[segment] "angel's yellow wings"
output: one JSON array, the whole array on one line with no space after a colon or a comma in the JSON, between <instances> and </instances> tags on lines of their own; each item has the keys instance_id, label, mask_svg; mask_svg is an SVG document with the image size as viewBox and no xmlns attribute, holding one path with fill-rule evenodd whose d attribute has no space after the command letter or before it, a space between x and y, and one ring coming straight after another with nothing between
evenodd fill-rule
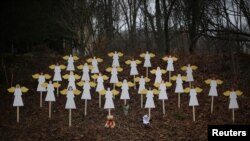
<instances>
[{"instance_id":1,"label":"angel's yellow wings","mask_svg":"<svg viewBox=\"0 0 250 141\"><path fill-rule=\"evenodd\" d=\"M74 74L75 79L78 80L82 77L76 74Z\"/></svg>"},{"instance_id":2,"label":"angel's yellow wings","mask_svg":"<svg viewBox=\"0 0 250 141\"><path fill-rule=\"evenodd\" d=\"M55 70L55 65L53 64L54 65L50 65L49 68L53 70L54 68Z\"/></svg>"},{"instance_id":3,"label":"angel's yellow wings","mask_svg":"<svg viewBox=\"0 0 250 141\"><path fill-rule=\"evenodd\" d=\"M181 69L182 71L186 71L187 70L187 66L185 66L181 67Z\"/></svg>"},{"instance_id":4,"label":"angel's yellow wings","mask_svg":"<svg viewBox=\"0 0 250 141\"><path fill-rule=\"evenodd\" d=\"M69 58L69 56L67 55L63 57L64 60L68 60Z\"/></svg>"},{"instance_id":5,"label":"angel's yellow wings","mask_svg":"<svg viewBox=\"0 0 250 141\"><path fill-rule=\"evenodd\" d=\"M176 57L172 57L173 59L173 61L177 61L179 59Z\"/></svg>"},{"instance_id":6,"label":"angel's yellow wings","mask_svg":"<svg viewBox=\"0 0 250 141\"><path fill-rule=\"evenodd\" d=\"M230 91L226 91L222 94L225 96L230 96Z\"/></svg>"},{"instance_id":7,"label":"angel's yellow wings","mask_svg":"<svg viewBox=\"0 0 250 141\"><path fill-rule=\"evenodd\" d=\"M109 58L110 57L113 57L114 53L112 52L108 53Z\"/></svg>"},{"instance_id":8,"label":"angel's yellow wings","mask_svg":"<svg viewBox=\"0 0 250 141\"><path fill-rule=\"evenodd\" d=\"M57 82L54 82L53 85L55 88L58 88L62 85Z\"/></svg>"},{"instance_id":9,"label":"angel's yellow wings","mask_svg":"<svg viewBox=\"0 0 250 141\"><path fill-rule=\"evenodd\" d=\"M128 82L128 86L130 87L134 86L134 83L130 82Z\"/></svg>"},{"instance_id":10,"label":"angel's yellow wings","mask_svg":"<svg viewBox=\"0 0 250 141\"><path fill-rule=\"evenodd\" d=\"M194 65L191 66L192 70L194 70L198 69L198 67Z\"/></svg>"},{"instance_id":11,"label":"angel's yellow wings","mask_svg":"<svg viewBox=\"0 0 250 141\"><path fill-rule=\"evenodd\" d=\"M76 89L74 90L73 90L75 95L80 95L81 93L82 92L77 89Z\"/></svg>"},{"instance_id":12,"label":"angel's yellow wings","mask_svg":"<svg viewBox=\"0 0 250 141\"><path fill-rule=\"evenodd\" d=\"M146 54L145 53L141 53L140 56L140 57L144 58Z\"/></svg>"},{"instance_id":13,"label":"angel's yellow wings","mask_svg":"<svg viewBox=\"0 0 250 141\"><path fill-rule=\"evenodd\" d=\"M109 66L106 70L107 72L111 72L112 70L111 66L110 68Z\"/></svg>"},{"instance_id":14,"label":"angel's yellow wings","mask_svg":"<svg viewBox=\"0 0 250 141\"><path fill-rule=\"evenodd\" d=\"M75 56L73 56L74 61L75 60L79 60L79 57Z\"/></svg>"},{"instance_id":15,"label":"angel's yellow wings","mask_svg":"<svg viewBox=\"0 0 250 141\"><path fill-rule=\"evenodd\" d=\"M129 65L130 63L131 65L131 60L128 60L124 62Z\"/></svg>"},{"instance_id":16,"label":"angel's yellow wings","mask_svg":"<svg viewBox=\"0 0 250 141\"><path fill-rule=\"evenodd\" d=\"M236 90L236 95L238 96L240 96L244 93L242 91L238 90Z\"/></svg>"},{"instance_id":17,"label":"angel's yellow wings","mask_svg":"<svg viewBox=\"0 0 250 141\"><path fill-rule=\"evenodd\" d=\"M177 77L176 75L175 75L171 77L171 80L176 81Z\"/></svg>"},{"instance_id":18,"label":"angel's yellow wings","mask_svg":"<svg viewBox=\"0 0 250 141\"><path fill-rule=\"evenodd\" d=\"M97 57L97 62L102 62L103 60L104 59L98 58Z\"/></svg>"},{"instance_id":19,"label":"angel's yellow wings","mask_svg":"<svg viewBox=\"0 0 250 141\"><path fill-rule=\"evenodd\" d=\"M103 80L108 80L110 78L106 75L101 76L103 77Z\"/></svg>"},{"instance_id":20,"label":"angel's yellow wings","mask_svg":"<svg viewBox=\"0 0 250 141\"><path fill-rule=\"evenodd\" d=\"M50 79L52 77L48 74L43 75L45 76L45 79Z\"/></svg>"},{"instance_id":21,"label":"angel's yellow wings","mask_svg":"<svg viewBox=\"0 0 250 141\"><path fill-rule=\"evenodd\" d=\"M166 56L162 58L164 60L162 61L167 61L168 60L168 56Z\"/></svg>"},{"instance_id":22,"label":"angel's yellow wings","mask_svg":"<svg viewBox=\"0 0 250 141\"><path fill-rule=\"evenodd\" d=\"M123 68L119 67L117 69L118 72L122 72L123 70Z\"/></svg>"},{"instance_id":23,"label":"angel's yellow wings","mask_svg":"<svg viewBox=\"0 0 250 141\"><path fill-rule=\"evenodd\" d=\"M168 71L161 69L161 73L164 74Z\"/></svg>"},{"instance_id":24,"label":"angel's yellow wings","mask_svg":"<svg viewBox=\"0 0 250 141\"><path fill-rule=\"evenodd\" d=\"M218 79L216 80L217 84L221 85L222 83L223 85L223 81Z\"/></svg>"},{"instance_id":25,"label":"angel's yellow wings","mask_svg":"<svg viewBox=\"0 0 250 141\"><path fill-rule=\"evenodd\" d=\"M93 59L91 58L90 58L86 60L88 63L91 63Z\"/></svg>"},{"instance_id":26,"label":"angel's yellow wings","mask_svg":"<svg viewBox=\"0 0 250 141\"><path fill-rule=\"evenodd\" d=\"M139 60L135 60L136 62L136 64L140 64L143 63Z\"/></svg>"},{"instance_id":27,"label":"angel's yellow wings","mask_svg":"<svg viewBox=\"0 0 250 141\"><path fill-rule=\"evenodd\" d=\"M67 74L66 74L62 76L64 79L68 79L69 75Z\"/></svg>"},{"instance_id":28,"label":"angel's yellow wings","mask_svg":"<svg viewBox=\"0 0 250 141\"><path fill-rule=\"evenodd\" d=\"M123 53L119 52L118 51L118 56L121 57L123 56Z\"/></svg>"},{"instance_id":29,"label":"angel's yellow wings","mask_svg":"<svg viewBox=\"0 0 250 141\"><path fill-rule=\"evenodd\" d=\"M12 87L6 90L10 93L14 93L15 91L15 87Z\"/></svg>"},{"instance_id":30,"label":"angel's yellow wings","mask_svg":"<svg viewBox=\"0 0 250 141\"><path fill-rule=\"evenodd\" d=\"M23 86L20 88L22 93L24 93L28 92L29 89ZM14 87L12 87L8 89L9 94L10 93L14 93L16 88Z\"/></svg>"},{"instance_id":31,"label":"angel's yellow wings","mask_svg":"<svg viewBox=\"0 0 250 141\"><path fill-rule=\"evenodd\" d=\"M155 74L156 72L156 70L154 69L150 71L151 74Z\"/></svg>"},{"instance_id":32,"label":"angel's yellow wings","mask_svg":"<svg viewBox=\"0 0 250 141\"><path fill-rule=\"evenodd\" d=\"M209 79L205 80L205 82L206 84L210 84L211 83L211 79Z\"/></svg>"},{"instance_id":33,"label":"angel's yellow wings","mask_svg":"<svg viewBox=\"0 0 250 141\"><path fill-rule=\"evenodd\" d=\"M35 73L37 74L33 74L32 76L34 79L38 79L40 75L41 74Z\"/></svg>"}]
</instances>

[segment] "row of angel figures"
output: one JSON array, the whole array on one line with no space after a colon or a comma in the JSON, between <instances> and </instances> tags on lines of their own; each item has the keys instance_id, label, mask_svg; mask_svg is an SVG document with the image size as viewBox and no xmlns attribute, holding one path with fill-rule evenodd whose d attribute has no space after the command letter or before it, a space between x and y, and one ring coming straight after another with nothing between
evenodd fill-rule
<instances>
[{"instance_id":1,"label":"row of angel figures","mask_svg":"<svg viewBox=\"0 0 250 141\"><path fill-rule=\"evenodd\" d=\"M75 56L65 56L64 59L68 61L67 70L70 70L70 74L63 75L63 78L69 81L67 89L65 89L61 92L66 95L67 95L69 88L76 94L82 93L76 89L75 81L80 79L82 80L78 84L83 87L82 99L90 99L90 87L96 87L96 90L99 94L99 104L101 107L101 95L106 94L102 91L105 91L103 82L109 79L107 75L102 75L99 71L98 66L98 62L102 62L103 60L99 58L94 57L87 60L87 62L92 64L90 65L86 64L77 66L78 69L82 69L83 73L82 76L73 73L74 67L74 60L78 60L79 58ZM119 64L119 58L123 54L115 52L116 53L109 53L108 56L113 56L113 60L112 67L106 69L106 71L111 73L110 83L114 84L112 92L115 96L119 92L115 90L115 86L119 86L125 90L121 92L121 99L124 99L125 103L128 98L129 100L128 87L134 86L136 89L136 82L139 82L138 94L145 94L145 82L151 80L147 77L135 77L137 75L139 75L137 68L137 64L142 62L138 60L128 60L124 63L131 65L130 75L134 76L133 83L125 80L123 83L119 82L117 74L123 70ZM167 95L165 93L166 88L159 85L163 82L162 75L168 71L170 72L169 78L169 82L166 83L166 86L172 86L170 80L176 81L175 93L178 93L178 107L180 107L180 93L185 92L182 85L183 81L184 80L190 83L190 89L191 87L191 82L193 81L192 70L196 70L198 66L190 65L180 68L187 73L186 78L180 75L171 77L171 71L174 71L173 62L178 58L169 56L162 59L168 61L167 71L157 67L157 69L149 71L153 74L155 74L155 79L154 84L159 87L159 99L167 99ZM66 69L66 66L57 64L49 66L49 68L54 70L54 75L53 80L55 83L50 82L49 84L46 83L46 79L50 79L52 77L50 75L41 73L32 76L34 79L38 79L38 85L37 89L40 93L40 106L42 106L42 93L47 91L46 101L56 101L53 95L54 87L57 88L57 94L59 93L60 81L62 81L61 72L62 69ZM217 90L215 90L218 84L223 82L219 80L207 80L206 83L210 83L211 87L209 94L212 98L213 102L213 96L217 96ZM145 54L141 54L140 57L145 57L144 66L145 68L151 67L150 57L154 57L154 54L146 52ZM198 105L196 94L192 94L196 89L199 93L200 88L194 88L194 90L190 91L190 105L194 106ZM238 107L236 96L231 96L235 94L228 93L224 95L230 95L230 101L229 108L234 109ZM75 108L73 101L74 96L67 96L67 100L69 98L72 104L66 104L66 108ZM147 108L153 108L152 100L147 100L145 106ZM128 83L126 89L120 85L126 82ZM90 82L90 70L93 75L91 77L95 82ZM143 107L143 95L141 95L141 107ZM17 99L22 99L18 95ZM212 107L213 103L211 106L211 113L212 111ZM163 109L164 113L165 113L165 107Z\"/></svg>"}]
</instances>

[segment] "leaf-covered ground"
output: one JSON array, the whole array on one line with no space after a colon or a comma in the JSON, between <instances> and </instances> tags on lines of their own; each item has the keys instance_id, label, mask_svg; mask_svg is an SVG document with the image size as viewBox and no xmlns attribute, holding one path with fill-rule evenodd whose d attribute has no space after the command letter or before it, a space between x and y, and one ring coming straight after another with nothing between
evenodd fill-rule
<instances>
[{"instance_id":1,"label":"leaf-covered ground","mask_svg":"<svg viewBox=\"0 0 250 141\"><path fill-rule=\"evenodd\" d=\"M237 81L235 80L230 56L224 55L205 55L179 56L179 60L174 65L176 70L174 74L180 73L184 75L185 73L180 70L180 67L188 63L197 65L199 68L193 73L195 80L194 85L203 88L203 92L197 96L200 105L196 108L196 121L192 122L192 107L188 107L189 97L186 93L181 95L181 108L177 109L177 96L174 92L174 84L168 91L168 95L169 99L165 102L166 110L166 114L162 115L162 101L158 100L157 96L154 97L156 108L151 110L152 118L150 126L145 128L142 123L142 116L148 113L148 109L140 108L140 97L135 89L131 88L130 93L131 98L128 102L130 106L129 112L126 117L123 112L123 101L116 97L114 101L116 107L110 112L115 116L116 127L113 129L108 129L104 127L108 111L98 107L98 94L92 90L92 100L88 102L88 115L84 117L84 101L80 99L80 95L75 97L77 109L72 111L72 127L68 128L68 119L69 111L65 109L66 97L61 94L52 105L52 119L48 120L48 102L43 102L43 108L39 108L39 94L36 90L37 84L37 80L32 79L31 75L41 71L53 75L53 71L49 70L48 66L57 62L57 61L66 65L66 61L62 60L61 56L55 57L42 56L38 57L32 56L23 56L9 57L5 58L8 79L11 77L11 67L13 71L13 84L19 83L29 88L29 92L23 95L24 107L20 107L20 123L16 124L16 108L12 107L14 96L6 91L7 86L5 78L4 69L2 68L1 73L3 73L1 80L0 117L0 140L18 140L22 141L37 140L113 140L128 140L185 140L196 141L207 140L207 124L250 124L250 102L249 89L250 75L249 77L250 67L250 56L241 54L234 57L239 61L235 65L239 67ZM228 109L229 98L222 95L222 92L230 89L232 83L237 83L236 87L244 92L243 96L238 97L238 102L241 109L236 110L235 114L236 122L232 123L232 111ZM216 77L223 80L224 84L218 87L219 96L215 98L214 104L214 113L210 115L210 108L211 98L207 96L210 87L203 81L213 75L216 75ZM129 76L130 66L125 64L124 61L133 57L126 55L120 59L121 65L124 70L119 76L119 81L125 78L132 81L132 77ZM109 76L111 75L105 71L105 68L111 66L112 60L105 55L102 55L104 62L99 65L100 71ZM161 60L161 56L156 55L152 60L153 68L157 66L166 67L166 63ZM142 64L138 66L140 74L146 75ZM75 65L83 64L87 58L81 58ZM163 79L168 81L168 75L164 74ZM68 81L64 81L62 87L65 88ZM152 82L146 85L152 88ZM154 76L150 74L149 77L154 80ZM81 71L77 70L76 73L81 75ZM111 86L107 82L104 86ZM102 99L102 106L104 103L104 96ZM184 87L189 86L185 82ZM63 70L62 74L68 73ZM144 105L146 100L144 96ZM78 90L82 90L79 86Z\"/></svg>"}]
</instances>

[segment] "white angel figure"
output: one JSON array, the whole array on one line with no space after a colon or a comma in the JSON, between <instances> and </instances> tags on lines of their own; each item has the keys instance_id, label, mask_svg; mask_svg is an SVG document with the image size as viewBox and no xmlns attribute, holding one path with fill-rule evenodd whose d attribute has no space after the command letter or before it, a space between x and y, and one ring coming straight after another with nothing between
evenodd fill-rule
<instances>
[{"instance_id":1,"label":"white angel figure","mask_svg":"<svg viewBox=\"0 0 250 141\"><path fill-rule=\"evenodd\" d=\"M91 71L92 75L93 74L99 73L98 63L104 61L100 58L96 58L95 56L92 58L90 58L86 61L89 63L91 63L92 67L93 67Z\"/></svg>"},{"instance_id":2,"label":"white angel figure","mask_svg":"<svg viewBox=\"0 0 250 141\"><path fill-rule=\"evenodd\" d=\"M123 53L115 51L114 53L112 52L109 53L108 56L113 58L112 66L115 67L119 67L120 66L119 61L119 57L123 56Z\"/></svg>"},{"instance_id":3,"label":"white angel figure","mask_svg":"<svg viewBox=\"0 0 250 141\"><path fill-rule=\"evenodd\" d=\"M81 80L84 81L90 81L90 79L89 70L92 69L92 66L91 66L86 63L83 65L79 65L77 68L81 70L82 70L82 75Z\"/></svg>"},{"instance_id":4,"label":"white angel figure","mask_svg":"<svg viewBox=\"0 0 250 141\"><path fill-rule=\"evenodd\" d=\"M218 96L217 87L217 85L220 85L224 82L218 79L217 80L213 78L214 79L209 79L205 80L206 85L207 84L210 84L210 87L209 94L207 95L211 96L211 113L213 113L213 102L214 96Z\"/></svg>"},{"instance_id":5,"label":"white angel figure","mask_svg":"<svg viewBox=\"0 0 250 141\"><path fill-rule=\"evenodd\" d=\"M72 56L71 54L68 56L64 56L63 59L66 60L67 60L68 64L67 65L67 69L65 70L70 71L75 71L74 62L74 61L80 59L76 56Z\"/></svg>"},{"instance_id":6,"label":"white angel figure","mask_svg":"<svg viewBox=\"0 0 250 141\"><path fill-rule=\"evenodd\" d=\"M43 92L46 92L46 88L42 86L44 85L42 84L45 84L46 79L50 79L51 77L51 76L47 74L43 74L43 73L42 71L39 75L38 73L31 76L35 79L38 79L38 82L37 91L40 92L40 107L42 107L42 96Z\"/></svg>"},{"instance_id":7,"label":"white angel figure","mask_svg":"<svg viewBox=\"0 0 250 141\"><path fill-rule=\"evenodd\" d=\"M75 99L74 101L75 94L76 95L78 95L82 92L76 89L74 90L71 86L69 87L68 88L61 91L62 96L63 95L66 95L67 100L66 102L65 109L69 109L69 126L71 126L71 111L72 109L76 109Z\"/></svg>"},{"instance_id":8,"label":"white angel figure","mask_svg":"<svg viewBox=\"0 0 250 141\"><path fill-rule=\"evenodd\" d=\"M141 91L142 94L146 94L147 100L146 98L145 108L148 108L149 110L149 117L151 117L151 108L155 108L155 105L153 97L154 97L154 94L159 94L159 91L155 89L153 90L149 90L145 89Z\"/></svg>"},{"instance_id":9,"label":"white angel figure","mask_svg":"<svg viewBox=\"0 0 250 141\"><path fill-rule=\"evenodd\" d=\"M115 84L119 82L118 79L118 72L120 72L124 70L122 68L113 66L112 68L110 67L106 69L106 71L111 73L110 82L111 83L113 84L113 89L115 89Z\"/></svg>"},{"instance_id":10,"label":"white angel figure","mask_svg":"<svg viewBox=\"0 0 250 141\"><path fill-rule=\"evenodd\" d=\"M24 104L22 98L22 93L26 93L29 89L28 89L25 87L24 86L22 87L18 84L17 83L16 87L12 87L8 89L9 94L10 93L14 93L14 98L13 107L17 107L17 121L19 124L19 107L24 106Z\"/></svg>"},{"instance_id":11,"label":"white angel figure","mask_svg":"<svg viewBox=\"0 0 250 141\"><path fill-rule=\"evenodd\" d=\"M148 68L152 66L151 63L150 59L153 57L155 57L155 54L151 53L150 54L147 50L146 53L144 53L140 54L140 57L144 58L144 62L143 67L146 67L146 77L148 77Z\"/></svg>"},{"instance_id":12,"label":"white angel figure","mask_svg":"<svg viewBox=\"0 0 250 141\"><path fill-rule=\"evenodd\" d=\"M189 101L189 106L192 106L193 108L193 121L195 121L195 106L199 106L198 100L197 97L197 93L203 92L202 91L202 89L198 87L194 88L193 86L190 90L190 88L186 88L184 91L186 92L184 93L189 93L190 98Z\"/></svg>"},{"instance_id":13,"label":"white angel figure","mask_svg":"<svg viewBox=\"0 0 250 141\"><path fill-rule=\"evenodd\" d=\"M104 109L108 109L109 115L110 117L111 113L111 109L116 108L114 106L113 99L113 95L117 95L120 93L118 91L114 90L111 91L109 87L107 90L107 91L104 89L99 92L100 95L105 95L106 101L105 99Z\"/></svg>"},{"instance_id":14,"label":"white angel figure","mask_svg":"<svg viewBox=\"0 0 250 141\"><path fill-rule=\"evenodd\" d=\"M193 75L193 70L196 70L198 67L197 66L188 64L187 66L183 66L181 69L181 70L186 71L186 81L189 82L190 87L189 85L190 89L191 88L191 84L194 80Z\"/></svg>"},{"instance_id":15,"label":"white angel figure","mask_svg":"<svg viewBox=\"0 0 250 141\"><path fill-rule=\"evenodd\" d=\"M141 108L143 108L143 94L140 92L145 89L145 83L150 81L150 79L146 77L144 78L142 75L141 77L137 77L135 78L135 82L139 82L139 85L138 94L142 95L141 96Z\"/></svg>"},{"instance_id":16,"label":"white angel figure","mask_svg":"<svg viewBox=\"0 0 250 141\"><path fill-rule=\"evenodd\" d=\"M162 100L163 110L163 114L165 114L165 100L169 99L168 98L167 91L167 87L173 86L172 85L172 83L168 82L165 83L164 81L161 81L161 83L155 83L154 86L157 87L158 87L159 91L159 97L158 95L159 100Z\"/></svg>"},{"instance_id":17,"label":"white angel figure","mask_svg":"<svg viewBox=\"0 0 250 141\"><path fill-rule=\"evenodd\" d=\"M176 81L175 93L178 93L178 108L180 108L180 94L184 92L183 85L182 86L183 80L186 80L186 77L182 76L179 74L177 76L173 76L170 78L174 81Z\"/></svg>"},{"instance_id":18,"label":"white angel figure","mask_svg":"<svg viewBox=\"0 0 250 141\"><path fill-rule=\"evenodd\" d=\"M130 82L128 82L125 78L122 83L120 82L116 84L118 85L116 86L121 87L121 91L122 89L120 99L124 100L124 105L126 105L126 100L130 99L129 92L129 87L132 87L134 84Z\"/></svg>"},{"instance_id":19,"label":"white angel figure","mask_svg":"<svg viewBox=\"0 0 250 141\"><path fill-rule=\"evenodd\" d=\"M223 93L225 96L229 96L230 101L229 102L229 109L232 109L232 116L233 122L235 121L234 110L239 108L238 102L237 101L237 97L242 95L243 93L242 91L238 90L235 91L233 88L231 91L227 91Z\"/></svg>"},{"instance_id":20,"label":"white angel figure","mask_svg":"<svg viewBox=\"0 0 250 141\"><path fill-rule=\"evenodd\" d=\"M160 83L162 80L162 74L165 74L167 72L159 67L157 67L157 68L150 71L152 74L155 74L155 78L154 85L156 83Z\"/></svg>"},{"instance_id":21,"label":"white angel figure","mask_svg":"<svg viewBox=\"0 0 250 141\"><path fill-rule=\"evenodd\" d=\"M61 72L61 70L66 68L67 67L63 65L59 65L59 63L56 63L54 66L54 64L49 66L50 69L54 70L54 71L53 81L60 82L58 81L62 81Z\"/></svg>"},{"instance_id":22,"label":"white angel figure","mask_svg":"<svg viewBox=\"0 0 250 141\"><path fill-rule=\"evenodd\" d=\"M135 75L138 75L139 74L137 68L137 64L140 64L142 62L140 60L136 60L132 59L133 60L128 60L124 63L129 64L130 64L131 70L130 71L130 75L134 76L133 77L134 82L135 84ZM134 89L136 89L136 85L134 85Z\"/></svg>"},{"instance_id":23,"label":"white angel figure","mask_svg":"<svg viewBox=\"0 0 250 141\"><path fill-rule=\"evenodd\" d=\"M101 95L100 91L104 89L104 83L103 85L104 81L104 80L108 80L110 78L105 75L102 75L100 72L99 75L95 74L91 76L94 80L98 79L97 80L96 92L100 93L99 94L99 108L101 108Z\"/></svg>"},{"instance_id":24,"label":"white angel figure","mask_svg":"<svg viewBox=\"0 0 250 141\"><path fill-rule=\"evenodd\" d=\"M167 68L166 69L169 73L169 83L171 80L171 72L174 71L174 64L173 66L174 61L177 61L179 59L177 58L173 56L173 57L170 55L162 58L164 61L167 61Z\"/></svg>"},{"instance_id":25,"label":"white angel figure","mask_svg":"<svg viewBox=\"0 0 250 141\"><path fill-rule=\"evenodd\" d=\"M53 86L52 81L49 81L49 84L47 86L47 94L45 98L45 101L56 101L54 93L54 84Z\"/></svg>"}]
</instances>

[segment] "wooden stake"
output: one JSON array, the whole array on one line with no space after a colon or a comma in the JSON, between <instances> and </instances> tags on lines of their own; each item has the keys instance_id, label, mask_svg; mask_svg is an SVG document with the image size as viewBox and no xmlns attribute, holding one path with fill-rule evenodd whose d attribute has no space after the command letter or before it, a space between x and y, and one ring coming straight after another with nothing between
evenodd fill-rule
<instances>
[{"instance_id":1,"label":"wooden stake","mask_svg":"<svg viewBox=\"0 0 250 141\"><path fill-rule=\"evenodd\" d=\"M141 94L141 108L143 108L143 94Z\"/></svg>"},{"instance_id":2,"label":"wooden stake","mask_svg":"<svg viewBox=\"0 0 250 141\"><path fill-rule=\"evenodd\" d=\"M99 94L99 108L101 108L101 94Z\"/></svg>"},{"instance_id":3,"label":"wooden stake","mask_svg":"<svg viewBox=\"0 0 250 141\"><path fill-rule=\"evenodd\" d=\"M124 99L124 105L126 105L126 99Z\"/></svg>"},{"instance_id":4,"label":"wooden stake","mask_svg":"<svg viewBox=\"0 0 250 141\"><path fill-rule=\"evenodd\" d=\"M59 87L57 87L57 98L59 95ZM58 80L57 83L59 83Z\"/></svg>"},{"instance_id":5,"label":"wooden stake","mask_svg":"<svg viewBox=\"0 0 250 141\"><path fill-rule=\"evenodd\" d=\"M233 122L235 122L235 118L234 109L232 109L232 116Z\"/></svg>"},{"instance_id":6,"label":"wooden stake","mask_svg":"<svg viewBox=\"0 0 250 141\"><path fill-rule=\"evenodd\" d=\"M149 115L150 119L151 117L151 108L148 109Z\"/></svg>"},{"instance_id":7,"label":"wooden stake","mask_svg":"<svg viewBox=\"0 0 250 141\"><path fill-rule=\"evenodd\" d=\"M17 106L17 123L19 123L19 106Z\"/></svg>"},{"instance_id":8,"label":"wooden stake","mask_svg":"<svg viewBox=\"0 0 250 141\"><path fill-rule=\"evenodd\" d=\"M135 76L136 75L133 75L134 85L134 89L136 89Z\"/></svg>"},{"instance_id":9,"label":"wooden stake","mask_svg":"<svg viewBox=\"0 0 250 141\"><path fill-rule=\"evenodd\" d=\"M180 93L178 93L178 108L180 108Z\"/></svg>"},{"instance_id":10,"label":"wooden stake","mask_svg":"<svg viewBox=\"0 0 250 141\"><path fill-rule=\"evenodd\" d=\"M49 101L49 119L51 119L51 101Z\"/></svg>"},{"instance_id":11,"label":"wooden stake","mask_svg":"<svg viewBox=\"0 0 250 141\"><path fill-rule=\"evenodd\" d=\"M165 100L162 100L163 104L163 113L165 116Z\"/></svg>"},{"instance_id":12,"label":"wooden stake","mask_svg":"<svg viewBox=\"0 0 250 141\"><path fill-rule=\"evenodd\" d=\"M169 71L169 82L171 82L171 71Z\"/></svg>"},{"instance_id":13,"label":"wooden stake","mask_svg":"<svg viewBox=\"0 0 250 141\"><path fill-rule=\"evenodd\" d=\"M191 80L189 83L189 87L191 88L192 87Z\"/></svg>"},{"instance_id":14,"label":"wooden stake","mask_svg":"<svg viewBox=\"0 0 250 141\"><path fill-rule=\"evenodd\" d=\"M87 99L85 99L85 109L84 114L86 117L87 113Z\"/></svg>"},{"instance_id":15,"label":"wooden stake","mask_svg":"<svg viewBox=\"0 0 250 141\"><path fill-rule=\"evenodd\" d=\"M148 67L146 67L146 76L148 79Z\"/></svg>"},{"instance_id":16,"label":"wooden stake","mask_svg":"<svg viewBox=\"0 0 250 141\"><path fill-rule=\"evenodd\" d=\"M40 91L40 107L42 107L42 91Z\"/></svg>"},{"instance_id":17,"label":"wooden stake","mask_svg":"<svg viewBox=\"0 0 250 141\"><path fill-rule=\"evenodd\" d=\"M111 114L111 109L109 107L108 113L109 111L109 117Z\"/></svg>"},{"instance_id":18,"label":"wooden stake","mask_svg":"<svg viewBox=\"0 0 250 141\"><path fill-rule=\"evenodd\" d=\"M69 127L71 127L71 109L69 109Z\"/></svg>"},{"instance_id":19,"label":"wooden stake","mask_svg":"<svg viewBox=\"0 0 250 141\"><path fill-rule=\"evenodd\" d=\"M193 121L195 121L195 106L193 106Z\"/></svg>"},{"instance_id":20,"label":"wooden stake","mask_svg":"<svg viewBox=\"0 0 250 141\"><path fill-rule=\"evenodd\" d=\"M213 105L214 101L213 103L214 97L212 95L211 100L211 115L213 112Z\"/></svg>"}]
</instances>

